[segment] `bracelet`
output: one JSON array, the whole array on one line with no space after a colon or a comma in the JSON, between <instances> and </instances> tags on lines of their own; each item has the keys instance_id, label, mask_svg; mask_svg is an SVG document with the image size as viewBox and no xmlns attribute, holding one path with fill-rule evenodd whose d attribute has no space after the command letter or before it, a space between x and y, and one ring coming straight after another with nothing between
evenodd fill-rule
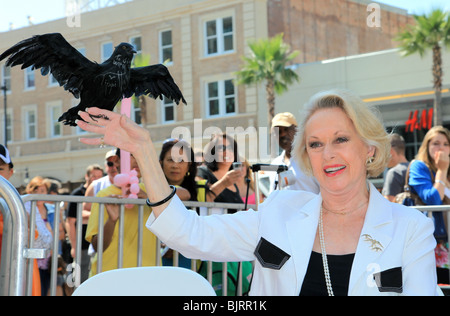
<instances>
[{"instance_id":1,"label":"bracelet","mask_svg":"<svg viewBox=\"0 0 450 316\"><path fill-rule=\"evenodd\" d=\"M446 183L441 180L437 179L436 181L435 179L435 183L439 183L443 185L445 187L447 187Z\"/></svg>"},{"instance_id":2,"label":"bracelet","mask_svg":"<svg viewBox=\"0 0 450 316\"><path fill-rule=\"evenodd\" d=\"M170 185L173 191L171 192L169 196L162 200L158 202L154 203L151 203L148 198L147 200L146 203L149 207L156 207L164 204L174 197L174 196L176 192L176 187L172 185Z\"/></svg>"}]
</instances>

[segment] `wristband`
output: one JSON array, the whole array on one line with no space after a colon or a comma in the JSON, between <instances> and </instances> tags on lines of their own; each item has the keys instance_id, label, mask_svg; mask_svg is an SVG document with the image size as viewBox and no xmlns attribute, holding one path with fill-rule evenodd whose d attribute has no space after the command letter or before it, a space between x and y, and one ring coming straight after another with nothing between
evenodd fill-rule
<instances>
[{"instance_id":1,"label":"wristband","mask_svg":"<svg viewBox=\"0 0 450 316\"><path fill-rule=\"evenodd\" d=\"M435 183L439 183L443 185L445 187L447 187L447 185L445 184L446 183L441 180L437 179L436 181L435 179Z\"/></svg>"},{"instance_id":2,"label":"wristband","mask_svg":"<svg viewBox=\"0 0 450 316\"><path fill-rule=\"evenodd\" d=\"M156 207L164 204L170 200L171 199L172 199L176 192L176 187L172 185L170 185L173 191L171 192L169 196L162 200L158 202L154 203L151 203L148 198L147 200L146 203L149 207Z\"/></svg>"}]
</instances>

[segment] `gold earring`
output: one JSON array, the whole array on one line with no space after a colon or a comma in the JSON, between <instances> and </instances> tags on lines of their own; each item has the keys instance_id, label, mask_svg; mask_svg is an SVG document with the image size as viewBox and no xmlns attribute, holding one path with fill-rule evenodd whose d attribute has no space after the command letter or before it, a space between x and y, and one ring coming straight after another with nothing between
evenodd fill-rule
<instances>
[{"instance_id":1,"label":"gold earring","mask_svg":"<svg viewBox=\"0 0 450 316\"><path fill-rule=\"evenodd\" d=\"M373 163L374 159L374 157L372 156L368 157L367 156L366 163L367 166Z\"/></svg>"}]
</instances>

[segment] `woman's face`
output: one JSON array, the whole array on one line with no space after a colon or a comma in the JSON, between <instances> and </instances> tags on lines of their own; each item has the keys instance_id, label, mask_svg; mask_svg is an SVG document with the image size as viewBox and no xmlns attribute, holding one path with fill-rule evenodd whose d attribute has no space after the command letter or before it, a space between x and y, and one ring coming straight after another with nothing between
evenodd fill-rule
<instances>
[{"instance_id":1,"label":"woman's face","mask_svg":"<svg viewBox=\"0 0 450 316\"><path fill-rule=\"evenodd\" d=\"M38 186L33 192L33 194L46 195L48 192L47 186L45 185L40 185L42 186Z\"/></svg>"},{"instance_id":2,"label":"woman's face","mask_svg":"<svg viewBox=\"0 0 450 316\"><path fill-rule=\"evenodd\" d=\"M441 152L448 156L450 155L450 145L448 140L446 136L438 132L435 136L430 139L428 146L428 151L431 158L434 161L436 153L440 151Z\"/></svg>"},{"instance_id":3,"label":"woman's face","mask_svg":"<svg viewBox=\"0 0 450 316\"><path fill-rule=\"evenodd\" d=\"M348 192L350 190L358 190L365 187L366 175L366 162L367 158L374 155L374 149L363 141L357 132L352 122L343 110L336 108L326 109L317 110L306 123L305 130L305 136L307 151L314 175L320 184L321 189L334 194L340 194Z\"/></svg>"},{"instance_id":4,"label":"woman's face","mask_svg":"<svg viewBox=\"0 0 450 316\"><path fill-rule=\"evenodd\" d=\"M226 138L222 138L222 141L217 142L216 150L218 161L218 163L225 163L231 165L234 161L234 147L232 142L231 142Z\"/></svg>"},{"instance_id":5,"label":"woman's face","mask_svg":"<svg viewBox=\"0 0 450 316\"><path fill-rule=\"evenodd\" d=\"M4 163L2 162L4 161L0 160L0 176L2 176L7 180L9 180L13 174L13 169L10 168L9 164Z\"/></svg>"},{"instance_id":6,"label":"woman's face","mask_svg":"<svg viewBox=\"0 0 450 316\"><path fill-rule=\"evenodd\" d=\"M47 195L48 194L48 190L46 185L42 185L37 187L36 187L32 193L33 194L43 195ZM40 206L41 206L46 202L42 201L37 201L37 205Z\"/></svg>"},{"instance_id":7,"label":"woman's face","mask_svg":"<svg viewBox=\"0 0 450 316\"><path fill-rule=\"evenodd\" d=\"M184 154L184 150L180 147L180 155L177 157L172 157L172 150L167 151L162 162L163 170L165 175L168 180L169 184L174 185L181 185L185 177L189 170L189 164L187 155Z\"/></svg>"},{"instance_id":8,"label":"woman's face","mask_svg":"<svg viewBox=\"0 0 450 316\"><path fill-rule=\"evenodd\" d=\"M88 178L86 179L88 183L92 183L94 181L99 179L103 177L103 171L98 169L95 169L91 171Z\"/></svg>"}]
</instances>

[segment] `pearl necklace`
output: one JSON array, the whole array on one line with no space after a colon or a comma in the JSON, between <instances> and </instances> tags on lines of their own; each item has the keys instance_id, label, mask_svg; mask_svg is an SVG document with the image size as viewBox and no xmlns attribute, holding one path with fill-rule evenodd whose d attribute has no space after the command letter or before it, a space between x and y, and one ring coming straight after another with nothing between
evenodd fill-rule
<instances>
[{"instance_id":1,"label":"pearl necklace","mask_svg":"<svg viewBox=\"0 0 450 316\"><path fill-rule=\"evenodd\" d=\"M334 296L330 275L328 264L327 256L325 247L325 243L323 229L323 210L322 206L320 211L319 228L319 237L321 250L322 258L323 265L325 278L328 294L328 296Z\"/></svg>"}]
</instances>

